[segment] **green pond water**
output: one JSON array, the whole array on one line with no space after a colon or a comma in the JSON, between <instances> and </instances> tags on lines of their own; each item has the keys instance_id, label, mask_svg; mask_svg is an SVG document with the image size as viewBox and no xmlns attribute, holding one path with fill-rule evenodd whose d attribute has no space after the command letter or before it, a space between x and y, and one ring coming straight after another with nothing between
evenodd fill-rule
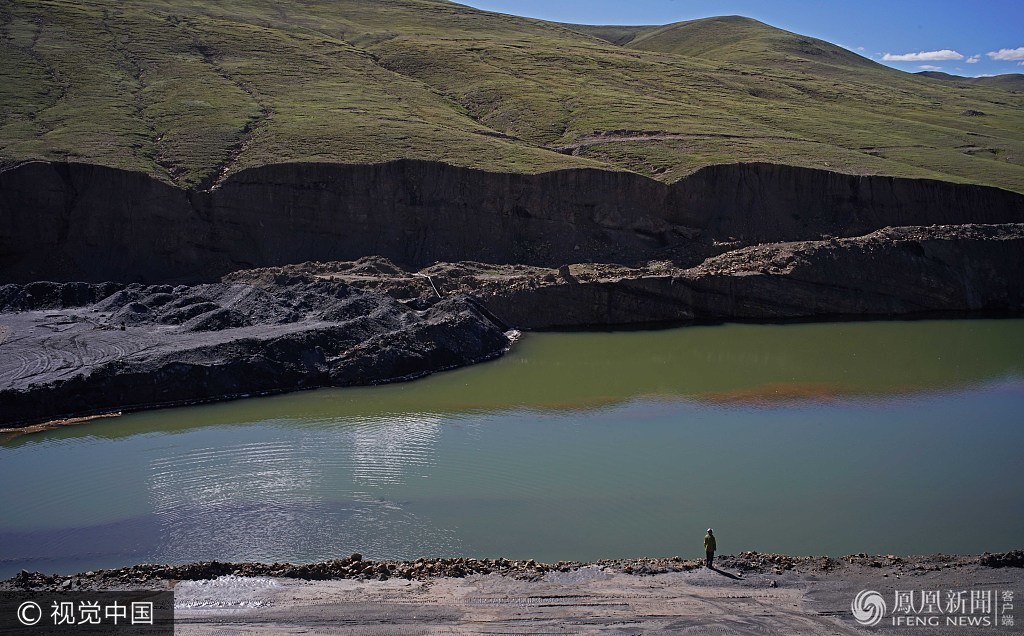
<instances>
[{"instance_id":1,"label":"green pond water","mask_svg":"<svg viewBox=\"0 0 1024 636\"><path fill-rule=\"evenodd\" d=\"M328 389L204 406L148 412L9 439L0 448L0 577L25 569L68 572L141 562L181 562L210 559L306 562L359 552L373 559L455 555L561 560L643 556L700 556L705 528L714 526L722 553L750 550L806 554L976 552L1023 547L1024 509L1024 319L689 327L646 332L527 334L500 360L407 383L372 388Z\"/></svg>"}]
</instances>

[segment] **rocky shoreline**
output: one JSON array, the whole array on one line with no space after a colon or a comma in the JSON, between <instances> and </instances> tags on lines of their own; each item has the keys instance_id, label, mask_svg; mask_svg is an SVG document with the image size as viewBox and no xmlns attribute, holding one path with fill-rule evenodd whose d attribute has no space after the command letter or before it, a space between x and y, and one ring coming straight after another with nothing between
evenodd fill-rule
<instances>
[{"instance_id":1,"label":"rocky shoreline","mask_svg":"<svg viewBox=\"0 0 1024 636\"><path fill-rule=\"evenodd\" d=\"M66 591L118 589L140 589L165 586L168 582L209 580L225 576L248 577L269 577L306 580L424 580L494 574L528 580L536 580L548 573L565 573L587 568L639 576L650 576L674 572L688 572L704 567L700 560L669 557L622 559L605 559L593 562L567 561L540 563L533 560L457 558L422 558L404 561L367 559L357 553L345 558L305 564L246 562L236 563L213 561L174 565L145 564L66 575L24 571L0 583L0 590ZM815 556L794 556L750 551L716 557L715 567L735 571L739 577L752 574L817 573L837 572L852 566L878 569L885 578L978 566L990 568L1024 568L1024 550L1013 550L1005 553L985 553L981 555L948 555L940 554L911 556L854 554L841 557Z\"/></svg>"},{"instance_id":2,"label":"rocky shoreline","mask_svg":"<svg viewBox=\"0 0 1024 636\"><path fill-rule=\"evenodd\" d=\"M1002 591L1018 594L1024 581L1024 549L997 554L904 556L855 554L842 557L801 556L748 552L717 557L712 570L697 560L674 557L622 559L546 564L528 560L453 558L424 558L408 561L374 561L358 555L311 564L205 562L180 565L140 565L65 576L23 572L0 583L0 592L174 590L175 633L187 634L328 632L416 634L439 633L558 633L567 630L589 633L683 633L709 630L732 634L772 633L856 635L866 633L851 612L851 602L866 589L876 592L888 603L909 590L936 590L966 596L981 589L1005 601ZM955 626L946 628L943 616L939 628L927 633L990 634L993 624L960 621L955 615ZM1000 630L1013 629L1013 603L996 608ZM895 605L888 605L887 627L897 626Z\"/></svg>"}]
</instances>

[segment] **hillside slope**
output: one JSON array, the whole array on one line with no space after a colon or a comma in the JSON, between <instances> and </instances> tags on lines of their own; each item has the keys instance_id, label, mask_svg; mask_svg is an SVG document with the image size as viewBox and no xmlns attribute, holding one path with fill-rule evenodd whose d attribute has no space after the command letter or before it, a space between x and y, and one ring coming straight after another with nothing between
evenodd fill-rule
<instances>
[{"instance_id":1,"label":"hillside slope","mask_svg":"<svg viewBox=\"0 0 1024 636\"><path fill-rule=\"evenodd\" d=\"M423 159L498 172L530 173L587 167L636 172L672 183L708 164L769 162L858 174L916 177L991 185L1024 193L1024 96L997 88L941 83L882 67L837 47L744 19L726 18L647 28L620 27L586 33L575 27L485 12L437 0L312 0L302 3L249 0L210 4L168 0L94 1L12 0L0 6L0 163L11 165L35 159L83 162L139 171L186 189L209 189L240 170L281 162L374 163L399 159Z\"/></svg>"},{"instance_id":2,"label":"hillside slope","mask_svg":"<svg viewBox=\"0 0 1024 636\"><path fill-rule=\"evenodd\" d=\"M1018 73L1005 74L990 76L968 77L961 76L935 71L921 71L915 75L941 80L973 85L985 86L1014 91L1024 91L1024 74Z\"/></svg>"},{"instance_id":3,"label":"hillside slope","mask_svg":"<svg viewBox=\"0 0 1024 636\"><path fill-rule=\"evenodd\" d=\"M579 25L575 29L632 49L675 54L720 62L731 62L756 67L769 67L808 71L824 76L842 71L869 73L873 71L889 74L892 70L843 48L821 40L785 31L746 17L738 16L722 16L675 23L658 27L639 27L632 31L629 38L618 34L615 27L591 27Z\"/></svg>"}]
</instances>

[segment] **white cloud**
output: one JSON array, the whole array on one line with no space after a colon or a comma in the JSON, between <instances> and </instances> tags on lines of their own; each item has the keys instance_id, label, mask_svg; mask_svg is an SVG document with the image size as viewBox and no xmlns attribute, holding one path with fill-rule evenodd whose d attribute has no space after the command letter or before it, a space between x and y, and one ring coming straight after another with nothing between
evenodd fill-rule
<instances>
[{"instance_id":1,"label":"white cloud","mask_svg":"<svg viewBox=\"0 0 1024 636\"><path fill-rule=\"evenodd\" d=\"M1019 47L1015 49L1001 49L997 51L989 52L986 55L994 60L1011 61L1024 60L1024 47Z\"/></svg>"},{"instance_id":2,"label":"white cloud","mask_svg":"<svg viewBox=\"0 0 1024 636\"><path fill-rule=\"evenodd\" d=\"M978 63L980 60L980 55L974 55L969 57L965 60L967 64L971 64Z\"/></svg>"},{"instance_id":3,"label":"white cloud","mask_svg":"<svg viewBox=\"0 0 1024 636\"><path fill-rule=\"evenodd\" d=\"M865 51L865 47L861 46L857 46L859 47L856 47L856 50L861 52Z\"/></svg>"},{"instance_id":4,"label":"white cloud","mask_svg":"<svg viewBox=\"0 0 1024 636\"><path fill-rule=\"evenodd\" d=\"M903 62L934 61L957 60L962 60L965 56L956 51L949 49L901 54L895 54L885 53L882 58L884 61Z\"/></svg>"},{"instance_id":5,"label":"white cloud","mask_svg":"<svg viewBox=\"0 0 1024 636\"><path fill-rule=\"evenodd\" d=\"M943 67L931 65L919 65L919 69L926 71L938 71Z\"/></svg>"}]
</instances>

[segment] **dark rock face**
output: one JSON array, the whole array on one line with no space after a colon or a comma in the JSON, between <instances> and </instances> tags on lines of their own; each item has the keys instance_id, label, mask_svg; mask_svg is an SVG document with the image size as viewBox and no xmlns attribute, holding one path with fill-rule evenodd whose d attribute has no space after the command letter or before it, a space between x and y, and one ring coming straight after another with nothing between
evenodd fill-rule
<instances>
[{"instance_id":1,"label":"dark rock face","mask_svg":"<svg viewBox=\"0 0 1024 636\"><path fill-rule=\"evenodd\" d=\"M238 173L209 195L208 203L216 212L218 232L228 245L251 245L253 266L320 260L345 260L379 254L401 265L418 267L440 260L477 260L494 263L564 262L590 254L606 259L628 259L634 254L652 253L665 245L631 226L653 223L652 213L665 199L667 191L662 184L627 173L596 170L551 172L535 175L499 174L422 161L401 161L382 164L353 166L290 164L263 167ZM221 220L247 218L247 223L226 225Z\"/></svg>"},{"instance_id":2,"label":"dark rock face","mask_svg":"<svg viewBox=\"0 0 1024 636\"><path fill-rule=\"evenodd\" d=\"M312 277L284 277L263 286L236 284L126 286L97 302L79 306L79 296L67 307L4 314L5 336L0 364L0 424L21 424L108 411L190 403L321 386L370 384L408 379L498 356L512 343L503 330L463 296L447 299L424 311L416 311L387 296ZM31 285L0 288L8 298L20 298Z\"/></svg>"},{"instance_id":3,"label":"dark rock face","mask_svg":"<svg viewBox=\"0 0 1024 636\"><path fill-rule=\"evenodd\" d=\"M33 162L0 173L0 282L27 282L45 280L98 282L103 280L140 281L195 276L200 273L203 262L215 268L228 266L229 261L217 246L209 224L190 203L188 193L143 174L86 164Z\"/></svg>"},{"instance_id":4,"label":"dark rock face","mask_svg":"<svg viewBox=\"0 0 1024 636\"><path fill-rule=\"evenodd\" d=\"M534 284L488 294L481 299L492 312L516 327L536 329L687 321L807 319L841 316L891 316L941 312L988 312L1019 315L1024 309L1024 289L1013 273L1024 271L1024 224L887 228L858 238L782 243L743 248L714 257L694 268L654 271L639 269L609 276L598 276L572 284Z\"/></svg>"},{"instance_id":5,"label":"dark rock face","mask_svg":"<svg viewBox=\"0 0 1024 636\"><path fill-rule=\"evenodd\" d=\"M633 264L660 257L691 265L722 251L715 242L737 241L741 244L857 236L888 226L963 223L1024 222L1024 196L994 188L925 180L859 176L768 164L738 164L707 167L671 186L631 173L587 169L549 172L535 175L491 173L430 162L406 160L374 165L298 164L271 165L240 172L211 192L186 192L142 174L91 165L35 162L0 172L0 283L44 280L137 281L210 280L232 270L317 260L349 260L376 253L411 268L439 261L471 260L556 266L569 262L599 261Z\"/></svg>"},{"instance_id":6,"label":"dark rock face","mask_svg":"<svg viewBox=\"0 0 1024 636\"><path fill-rule=\"evenodd\" d=\"M748 243L809 240L827 237L856 237L887 227L927 225L1017 223L1024 222L1024 195L988 187L956 184L934 180L852 175L773 164L734 164L706 167L671 187L673 196L668 206L668 221L701 228L709 236L719 239L732 237Z\"/></svg>"},{"instance_id":7,"label":"dark rock face","mask_svg":"<svg viewBox=\"0 0 1024 636\"><path fill-rule=\"evenodd\" d=\"M495 322L527 329L544 329L627 326L696 321L818 319L859 316L884 317L935 313L1013 315L1024 313L1024 291L1015 274L1024 270L1024 224L889 227L861 237L775 243L732 249L687 269L668 261L653 261L637 267L600 263L579 263L554 267L491 264L475 262L438 263L411 273L378 256L351 262L315 262L235 272L224 279L243 283L278 277L312 275L391 296L411 306L426 308L439 302L439 297L467 295L487 309Z\"/></svg>"}]
</instances>

